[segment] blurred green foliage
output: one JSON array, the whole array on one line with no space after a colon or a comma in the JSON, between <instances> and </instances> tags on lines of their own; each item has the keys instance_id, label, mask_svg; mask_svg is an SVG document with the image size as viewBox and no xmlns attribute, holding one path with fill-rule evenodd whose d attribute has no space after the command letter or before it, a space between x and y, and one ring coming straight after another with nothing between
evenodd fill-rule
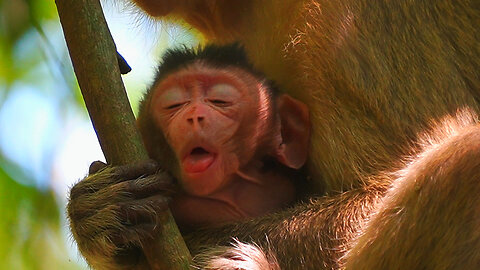
<instances>
[{"instance_id":1,"label":"blurred green foliage","mask_svg":"<svg viewBox=\"0 0 480 270\"><path fill-rule=\"evenodd\" d=\"M21 38L29 31L35 30L42 32L40 22L57 18L54 1L22 0L0 0L0 78L4 79L4 83L8 85L12 83L20 78L29 71L28 68L33 66L33 64L43 60L41 55L30 55L27 57L19 57L16 54L16 46Z\"/></svg>"},{"instance_id":2,"label":"blurred green foliage","mask_svg":"<svg viewBox=\"0 0 480 270\"><path fill-rule=\"evenodd\" d=\"M53 192L49 190L44 191L40 191L34 187L25 186L20 184L14 180L6 173L4 169L0 168L0 209L2 209L2 214L0 220L0 269L80 269L78 265L70 260L65 248L63 247L64 241L59 232L61 228L59 221L59 209ZM3 165L7 165L10 170L14 170L18 172L17 177L29 177L21 174L20 170L6 160L2 160Z\"/></svg>"},{"instance_id":3,"label":"blurred green foliage","mask_svg":"<svg viewBox=\"0 0 480 270\"><path fill-rule=\"evenodd\" d=\"M7 158L1 150L0 152L0 269L81 269L76 260L72 260L68 254L69 248L64 236L65 225L61 225L62 208L51 188L40 190L33 184L35 180L19 166ZM31 35L38 35L48 42L42 28L43 23L58 20L54 1L34 0L0 0L0 108L10 91L15 91L13 85L18 83L35 85L44 74L38 71L38 66L46 61L46 54L39 45L32 42ZM70 71L69 77L74 78Z\"/></svg>"}]
</instances>

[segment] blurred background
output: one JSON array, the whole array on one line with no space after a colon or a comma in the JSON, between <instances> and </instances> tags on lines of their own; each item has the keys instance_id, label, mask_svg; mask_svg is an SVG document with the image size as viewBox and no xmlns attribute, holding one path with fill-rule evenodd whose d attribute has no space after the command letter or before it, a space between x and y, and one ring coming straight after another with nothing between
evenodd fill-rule
<instances>
[{"instance_id":1,"label":"blurred background","mask_svg":"<svg viewBox=\"0 0 480 270\"><path fill-rule=\"evenodd\" d=\"M0 269L87 269L86 263L82 259L70 234L65 212L69 188L87 174L89 164L95 160L104 160L96 136L89 119L71 65L54 1L34 0L0 0ZM123 78L133 110L137 113L139 100L152 81L158 59L166 48L180 45L195 46L197 42L191 33L177 25L155 23L120 5L102 3L107 21L119 51L134 69Z\"/></svg>"}]
</instances>

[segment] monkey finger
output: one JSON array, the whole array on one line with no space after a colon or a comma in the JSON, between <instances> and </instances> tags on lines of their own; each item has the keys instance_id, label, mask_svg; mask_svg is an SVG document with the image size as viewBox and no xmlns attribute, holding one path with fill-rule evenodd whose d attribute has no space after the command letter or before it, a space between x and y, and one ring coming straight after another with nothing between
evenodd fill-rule
<instances>
[{"instance_id":1,"label":"monkey finger","mask_svg":"<svg viewBox=\"0 0 480 270\"><path fill-rule=\"evenodd\" d=\"M90 237L99 234L104 234L104 232L112 230L120 233L132 226L140 224L156 224L159 218L158 213L164 211L168 208L169 198L161 195L158 195L143 199L114 204L110 204L105 207L97 208L97 210L92 210L89 214L83 213L87 211L84 206L80 207L69 207L69 215L72 220L75 220L75 224L81 224L81 226L76 226L75 229L76 233L84 237ZM72 208L76 208L75 213L71 212Z\"/></svg>"},{"instance_id":2,"label":"monkey finger","mask_svg":"<svg viewBox=\"0 0 480 270\"><path fill-rule=\"evenodd\" d=\"M88 174L91 175L96 173L102 169L104 169L108 165L101 161L96 161L92 162L89 168L89 170Z\"/></svg>"},{"instance_id":3,"label":"monkey finger","mask_svg":"<svg viewBox=\"0 0 480 270\"><path fill-rule=\"evenodd\" d=\"M95 194L100 190L101 190L115 183L115 179L113 177L112 168L107 166L104 167L98 170L97 169L102 166L102 162L98 161L93 163L90 167L90 174L79 182L74 185L70 190L70 201L77 201L81 197L88 202L95 203L99 200L103 200L102 195Z\"/></svg>"},{"instance_id":4,"label":"monkey finger","mask_svg":"<svg viewBox=\"0 0 480 270\"><path fill-rule=\"evenodd\" d=\"M168 174L164 172L162 172L149 176L145 178L141 178L133 180L127 182L125 190L133 195L134 198L143 198L151 196L157 194L161 194L165 196L169 196L173 195L176 191L177 186L174 183L172 177Z\"/></svg>"},{"instance_id":5,"label":"monkey finger","mask_svg":"<svg viewBox=\"0 0 480 270\"><path fill-rule=\"evenodd\" d=\"M175 186L171 177L167 174L162 172L142 178L120 182L106 187L96 193L97 198L108 198L108 201L113 202L121 202L133 199L140 199L149 197L155 195L161 195L169 197L175 192ZM117 194L113 197L111 195L113 194Z\"/></svg>"},{"instance_id":6,"label":"monkey finger","mask_svg":"<svg viewBox=\"0 0 480 270\"><path fill-rule=\"evenodd\" d=\"M145 176L155 174L159 169L158 164L153 160L149 159L144 161L139 162L120 166L117 166L113 168L114 177L119 181L123 181L136 179Z\"/></svg>"},{"instance_id":7,"label":"monkey finger","mask_svg":"<svg viewBox=\"0 0 480 270\"><path fill-rule=\"evenodd\" d=\"M112 234L110 236L110 240L118 247L122 247L141 246L142 241L145 239L149 239L153 238L154 232L157 224L149 223L145 224L140 224L133 226L128 227L128 229L124 230L120 233Z\"/></svg>"},{"instance_id":8,"label":"monkey finger","mask_svg":"<svg viewBox=\"0 0 480 270\"><path fill-rule=\"evenodd\" d=\"M133 248L141 246L141 240L151 238L154 230L155 225L151 224L143 224L133 228L120 230L116 229L106 229L94 235L91 235L87 238L85 238L88 246L92 247L94 246L98 248L94 251L96 252L104 253L102 254L107 257L130 255L125 253L129 252Z\"/></svg>"},{"instance_id":9,"label":"monkey finger","mask_svg":"<svg viewBox=\"0 0 480 270\"><path fill-rule=\"evenodd\" d=\"M133 195L125 191L125 188L118 187L118 184L114 184L106 187L95 192L93 192L91 187L81 187L77 190L78 185L71 189L70 200L67 206L67 210L70 216L76 220L81 220L92 216L102 211L108 211L120 203L132 201ZM80 191L81 188L84 191Z\"/></svg>"},{"instance_id":10,"label":"monkey finger","mask_svg":"<svg viewBox=\"0 0 480 270\"><path fill-rule=\"evenodd\" d=\"M119 217L123 225L128 227L133 226L140 224L157 224L159 220L159 214L167 209L171 198L161 195L156 195L136 201L125 203L120 204Z\"/></svg>"},{"instance_id":11,"label":"monkey finger","mask_svg":"<svg viewBox=\"0 0 480 270\"><path fill-rule=\"evenodd\" d=\"M127 228L122 223L119 217L122 208L118 205L109 205L109 206L96 211L92 214L86 216L80 219L69 213L70 218L72 224L75 224L72 229L82 238L90 238L95 236L104 234L106 231L113 230L118 232Z\"/></svg>"},{"instance_id":12,"label":"monkey finger","mask_svg":"<svg viewBox=\"0 0 480 270\"><path fill-rule=\"evenodd\" d=\"M106 198L110 198L112 194L120 194L117 192L125 192L125 190L120 187L113 187L117 183L137 179L143 176L146 176L154 174L159 170L156 162L152 160L148 160L142 162L120 166L116 166L112 167L100 161L96 161L91 164L89 170L89 176L73 186L70 191L70 200L76 200L81 196L86 195L88 196L87 201L100 201ZM163 179L168 179L166 173L159 174L164 175Z\"/></svg>"}]
</instances>

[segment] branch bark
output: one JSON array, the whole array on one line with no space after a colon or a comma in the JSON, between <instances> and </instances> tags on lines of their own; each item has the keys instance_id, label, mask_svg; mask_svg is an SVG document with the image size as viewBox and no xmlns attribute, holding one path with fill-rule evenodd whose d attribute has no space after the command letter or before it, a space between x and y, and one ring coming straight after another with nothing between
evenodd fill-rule
<instances>
[{"instance_id":1,"label":"branch bark","mask_svg":"<svg viewBox=\"0 0 480 270\"><path fill-rule=\"evenodd\" d=\"M116 48L106 23L99 0L55 0L72 62L83 97L102 149L108 164L119 165L136 162L148 159L148 155L135 124L135 119L121 79L116 56ZM161 218L163 224L159 226L157 236L154 241L144 246L144 252L151 269L167 270L190 269L191 257L170 212L166 211Z\"/></svg>"}]
</instances>

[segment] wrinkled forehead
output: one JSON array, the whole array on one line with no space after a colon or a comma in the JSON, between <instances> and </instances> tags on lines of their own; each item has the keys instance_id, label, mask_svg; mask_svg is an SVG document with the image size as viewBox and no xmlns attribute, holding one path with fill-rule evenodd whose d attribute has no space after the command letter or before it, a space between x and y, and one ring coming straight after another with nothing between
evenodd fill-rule
<instances>
[{"instance_id":1,"label":"wrinkled forehead","mask_svg":"<svg viewBox=\"0 0 480 270\"><path fill-rule=\"evenodd\" d=\"M268 95L268 89L265 85L264 81L258 78L244 69L237 67L215 67L201 61L197 61L169 74L165 75L165 77L154 84L152 91L153 93L152 100L155 100L165 91L172 88L181 88L187 90L192 82L199 83L207 88L219 84L227 84L236 88L242 95L249 99L258 99L262 96Z\"/></svg>"},{"instance_id":2,"label":"wrinkled forehead","mask_svg":"<svg viewBox=\"0 0 480 270\"><path fill-rule=\"evenodd\" d=\"M216 67L208 64L203 61L199 60L184 67L178 70L165 75L165 77L157 82L154 87L157 89L162 89L167 88L173 84L182 85L189 81L194 80L207 84L210 83L229 83L237 87L249 86L252 83L259 82L259 79L248 72L241 68L232 66L230 67Z\"/></svg>"}]
</instances>

